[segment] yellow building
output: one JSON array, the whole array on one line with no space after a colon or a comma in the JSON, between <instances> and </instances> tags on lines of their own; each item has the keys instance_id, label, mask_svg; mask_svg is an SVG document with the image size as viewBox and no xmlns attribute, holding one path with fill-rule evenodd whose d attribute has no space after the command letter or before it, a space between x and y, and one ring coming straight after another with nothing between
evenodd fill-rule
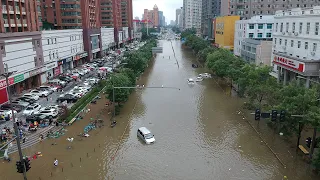
<instances>
[{"instance_id":1,"label":"yellow building","mask_svg":"<svg viewBox=\"0 0 320 180\"><path fill-rule=\"evenodd\" d=\"M224 16L222 17L217 17L215 21L215 45L219 47L228 49L233 50L234 46L234 40L235 22L239 20L240 20L240 16Z\"/></svg>"}]
</instances>

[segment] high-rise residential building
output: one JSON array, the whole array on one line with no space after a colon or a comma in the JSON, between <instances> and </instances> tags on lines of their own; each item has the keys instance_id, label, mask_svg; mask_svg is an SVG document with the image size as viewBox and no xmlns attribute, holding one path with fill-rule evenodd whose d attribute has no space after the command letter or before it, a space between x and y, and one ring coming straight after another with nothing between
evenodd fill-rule
<instances>
[{"instance_id":1,"label":"high-rise residential building","mask_svg":"<svg viewBox=\"0 0 320 180\"><path fill-rule=\"evenodd\" d=\"M222 11L222 15L238 15L242 17L240 18L248 19L253 16L258 15L273 15L278 10L283 10L295 8L307 8L312 7L316 5L319 5L320 3L319 1L309 0L223 0L221 5Z\"/></svg>"},{"instance_id":2,"label":"high-rise residential building","mask_svg":"<svg viewBox=\"0 0 320 180\"><path fill-rule=\"evenodd\" d=\"M212 30L213 28L212 19L220 15L221 11L220 10L221 4L221 0L202 0L202 7L201 26L201 31L203 36L207 36L211 38L212 38Z\"/></svg>"},{"instance_id":3,"label":"high-rise residential building","mask_svg":"<svg viewBox=\"0 0 320 180\"><path fill-rule=\"evenodd\" d=\"M196 28L198 34L201 30L201 16L202 4L202 0L183 0L183 4L184 22L184 29Z\"/></svg>"},{"instance_id":4,"label":"high-rise residential building","mask_svg":"<svg viewBox=\"0 0 320 180\"><path fill-rule=\"evenodd\" d=\"M163 11L159 11L159 26L164 26L163 19Z\"/></svg>"},{"instance_id":5,"label":"high-rise residential building","mask_svg":"<svg viewBox=\"0 0 320 180\"><path fill-rule=\"evenodd\" d=\"M163 22L165 27L167 24L166 23L166 19L164 15L163 18Z\"/></svg>"},{"instance_id":6,"label":"high-rise residential building","mask_svg":"<svg viewBox=\"0 0 320 180\"><path fill-rule=\"evenodd\" d=\"M232 50L234 49L234 36L235 22L239 20L240 20L240 16L225 16L221 17L217 17L215 20L215 46L221 48Z\"/></svg>"},{"instance_id":7,"label":"high-rise residential building","mask_svg":"<svg viewBox=\"0 0 320 180\"><path fill-rule=\"evenodd\" d=\"M178 27L179 25L179 18L182 12L182 9L180 8L178 9L176 9L176 17L175 22Z\"/></svg>"},{"instance_id":8,"label":"high-rise residential building","mask_svg":"<svg viewBox=\"0 0 320 180\"><path fill-rule=\"evenodd\" d=\"M38 8L39 4L38 1L34 0L17 0L13 1L7 0L2 0L0 3L1 8L0 9L0 33L11 32L22 32L39 31L41 26L42 26L41 17L39 14Z\"/></svg>"},{"instance_id":9,"label":"high-rise residential building","mask_svg":"<svg viewBox=\"0 0 320 180\"><path fill-rule=\"evenodd\" d=\"M143 20L148 20L153 21L151 22L155 25L154 26L158 27L159 25L159 10L157 6L158 5L154 5L153 10L144 9Z\"/></svg>"},{"instance_id":10,"label":"high-rise residential building","mask_svg":"<svg viewBox=\"0 0 320 180\"><path fill-rule=\"evenodd\" d=\"M170 23L171 26L175 26L176 25L174 20L171 20Z\"/></svg>"}]
</instances>

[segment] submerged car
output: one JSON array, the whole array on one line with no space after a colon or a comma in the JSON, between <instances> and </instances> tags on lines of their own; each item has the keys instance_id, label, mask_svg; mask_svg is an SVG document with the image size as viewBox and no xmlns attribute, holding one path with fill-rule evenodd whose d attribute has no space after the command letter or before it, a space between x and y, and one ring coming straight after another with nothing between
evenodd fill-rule
<instances>
[{"instance_id":1,"label":"submerged car","mask_svg":"<svg viewBox=\"0 0 320 180\"><path fill-rule=\"evenodd\" d=\"M145 127L140 127L137 131L137 136L147 144L150 144L155 142L155 139L153 134Z\"/></svg>"}]
</instances>

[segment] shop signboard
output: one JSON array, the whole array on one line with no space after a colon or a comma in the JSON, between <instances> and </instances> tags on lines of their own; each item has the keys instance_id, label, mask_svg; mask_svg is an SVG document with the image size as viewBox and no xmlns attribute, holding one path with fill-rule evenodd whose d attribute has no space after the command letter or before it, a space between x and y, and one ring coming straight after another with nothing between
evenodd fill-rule
<instances>
[{"instance_id":1,"label":"shop signboard","mask_svg":"<svg viewBox=\"0 0 320 180\"><path fill-rule=\"evenodd\" d=\"M85 52L81 54L80 53L80 58L87 57L89 55L87 54L89 53Z\"/></svg>"},{"instance_id":2,"label":"shop signboard","mask_svg":"<svg viewBox=\"0 0 320 180\"><path fill-rule=\"evenodd\" d=\"M17 83L22 82L24 79L24 74L19 74L21 75L14 76L14 84Z\"/></svg>"},{"instance_id":3,"label":"shop signboard","mask_svg":"<svg viewBox=\"0 0 320 180\"><path fill-rule=\"evenodd\" d=\"M0 82L0 89L2 89L6 87L6 79L2 79ZM14 77L10 77L8 78L9 84L10 85L14 84Z\"/></svg>"},{"instance_id":4,"label":"shop signboard","mask_svg":"<svg viewBox=\"0 0 320 180\"><path fill-rule=\"evenodd\" d=\"M34 76L41 73L46 71L46 67L42 67L44 68L40 68L29 72L30 77Z\"/></svg>"},{"instance_id":5,"label":"shop signboard","mask_svg":"<svg viewBox=\"0 0 320 180\"><path fill-rule=\"evenodd\" d=\"M4 103L8 102L8 98L7 89L5 88L1 89L0 90L0 104L4 104Z\"/></svg>"},{"instance_id":6,"label":"shop signboard","mask_svg":"<svg viewBox=\"0 0 320 180\"><path fill-rule=\"evenodd\" d=\"M62 73L61 72L60 68L61 70L60 66L56 66L58 67L54 68L54 76L56 76Z\"/></svg>"},{"instance_id":7,"label":"shop signboard","mask_svg":"<svg viewBox=\"0 0 320 180\"><path fill-rule=\"evenodd\" d=\"M57 62L52 62L48 64L46 64L45 68L46 66L46 71L48 71L56 67L57 67Z\"/></svg>"},{"instance_id":8,"label":"shop signboard","mask_svg":"<svg viewBox=\"0 0 320 180\"><path fill-rule=\"evenodd\" d=\"M284 67L289 69L298 71L299 72L305 72L305 63L294 60L289 58L278 56L275 55L273 61L273 63Z\"/></svg>"},{"instance_id":9,"label":"shop signboard","mask_svg":"<svg viewBox=\"0 0 320 180\"><path fill-rule=\"evenodd\" d=\"M80 56L78 55L74 56L73 57L73 61L79 60L80 58Z\"/></svg>"}]
</instances>

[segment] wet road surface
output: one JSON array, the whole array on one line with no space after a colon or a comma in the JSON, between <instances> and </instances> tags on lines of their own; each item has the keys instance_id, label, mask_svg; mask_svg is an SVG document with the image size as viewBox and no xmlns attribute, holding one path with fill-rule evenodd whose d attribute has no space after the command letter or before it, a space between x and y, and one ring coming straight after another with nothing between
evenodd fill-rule
<instances>
[{"instance_id":1,"label":"wet road surface","mask_svg":"<svg viewBox=\"0 0 320 180\"><path fill-rule=\"evenodd\" d=\"M149 89L137 90L131 95L129 100L121 111L121 115L116 118L119 124L114 128L110 128L108 121L103 128L91 132L89 138L80 140L77 136L89 122L90 117L96 117L99 108L103 108L104 102L99 102L95 105L88 105L91 110L84 118L68 128L67 135L58 139L51 139L33 147L24 150L24 154L31 154L40 151L45 155L32 162L32 169L27 173L30 179L60 179L78 180L97 179L134 180L149 179L160 180L164 179L187 180L206 180L210 179L219 180L281 180L285 174L291 180L314 180L318 178L311 174L309 166L298 157L294 159L287 156L287 148L285 144L278 151L287 168L283 167L250 126L237 113L244 100L230 95L219 86L214 79L207 79L192 86L187 85L187 79L196 77L200 73L206 72L202 68L195 69L190 66L194 62L195 58L189 49L182 49L179 41L172 42L176 58L179 64L179 69L176 63L170 41L159 41L163 48L163 54L159 54L139 81L139 84L147 86L161 86L176 87L182 89ZM137 129L143 126L147 127L155 135L156 143L151 145L146 145L136 137ZM0 164L0 173L5 174L4 179L15 179L22 176L15 171L14 162L10 165ZM270 142L284 143L276 135L266 139ZM59 168L54 168L52 164L55 157L59 159ZM72 144L66 141L67 136L77 137ZM107 110L104 110L101 118L108 120ZM273 133L267 128L264 132ZM72 149L65 148L71 145Z\"/></svg>"}]
</instances>

